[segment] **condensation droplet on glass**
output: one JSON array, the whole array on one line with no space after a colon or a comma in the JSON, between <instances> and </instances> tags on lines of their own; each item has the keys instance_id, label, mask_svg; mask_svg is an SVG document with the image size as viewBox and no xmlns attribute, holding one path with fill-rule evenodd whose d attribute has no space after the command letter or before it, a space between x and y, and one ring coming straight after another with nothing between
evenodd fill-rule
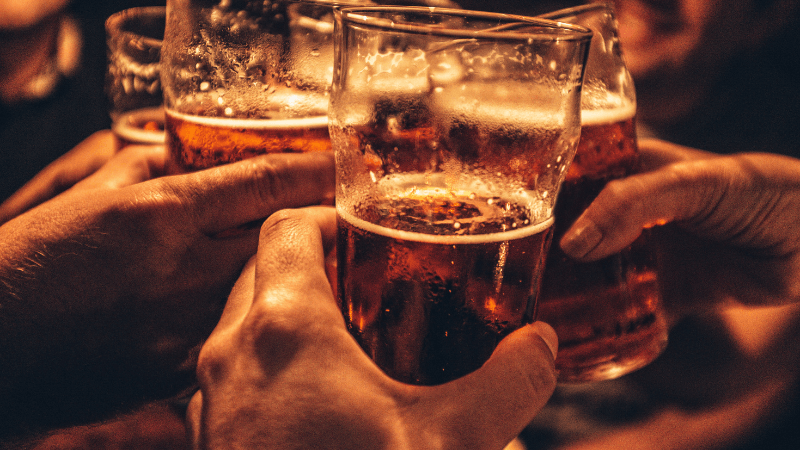
<instances>
[{"instance_id":1,"label":"condensation droplet on glass","mask_svg":"<svg viewBox=\"0 0 800 450\"><path fill-rule=\"evenodd\" d=\"M461 228L461 226L460 222L454 222L453 224L453 228L457 230Z\"/></svg>"},{"instance_id":2,"label":"condensation droplet on glass","mask_svg":"<svg viewBox=\"0 0 800 450\"><path fill-rule=\"evenodd\" d=\"M230 107L226 107L228 108L225 108L224 112L226 116L232 116L233 114L233 109Z\"/></svg>"},{"instance_id":3,"label":"condensation droplet on glass","mask_svg":"<svg viewBox=\"0 0 800 450\"><path fill-rule=\"evenodd\" d=\"M551 70L555 70L557 68L557 64L556 60L552 60L551 62L550 60L549 66Z\"/></svg>"},{"instance_id":4,"label":"condensation droplet on glass","mask_svg":"<svg viewBox=\"0 0 800 450\"><path fill-rule=\"evenodd\" d=\"M556 160L557 163L560 163L562 160L562 155L559 155Z\"/></svg>"},{"instance_id":5,"label":"condensation droplet on glass","mask_svg":"<svg viewBox=\"0 0 800 450\"><path fill-rule=\"evenodd\" d=\"M217 103L220 105L224 104L225 100L220 96L221 97L217 97Z\"/></svg>"},{"instance_id":6,"label":"condensation droplet on glass","mask_svg":"<svg viewBox=\"0 0 800 450\"><path fill-rule=\"evenodd\" d=\"M206 81L200 83L200 89L201 91L205 91L209 90L210 86L210 83Z\"/></svg>"}]
</instances>

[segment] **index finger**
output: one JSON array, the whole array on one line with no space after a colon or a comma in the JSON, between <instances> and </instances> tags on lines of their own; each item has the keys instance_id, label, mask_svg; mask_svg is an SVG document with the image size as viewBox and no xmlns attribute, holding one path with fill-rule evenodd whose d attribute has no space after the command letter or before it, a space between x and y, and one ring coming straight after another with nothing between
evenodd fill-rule
<instances>
[{"instance_id":1,"label":"index finger","mask_svg":"<svg viewBox=\"0 0 800 450\"><path fill-rule=\"evenodd\" d=\"M620 251L635 240L641 234L643 229L659 224L665 224L686 215L687 208L699 210L716 198L713 185L703 185L699 178L693 177L693 171L682 166L669 166L670 170L666 169L632 176L610 182L563 236L559 244L568 255L579 260L595 260Z\"/></svg>"},{"instance_id":2,"label":"index finger","mask_svg":"<svg viewBox=\"0 0 800 450\"><path fill-rule=\"evenodd\" d=\"M173 188L181 191L188 200L190 208L199 221L198 226L202 232L211 235L262 219L281 209L319 204L333 199L335 178L334 157L331 152L312 152L303 154L269 154L210 169L169 178Z\"/></svg>"},{"instance_id":3,"label":"index finger","mask_svg":"<svg viewBox=\"0 0 800 450\"><path fill-rule=\"evenodd\" d=\"M641 139L638 143L641 165L643 171L652 171L673 163L693 160L706 159L721 156L713 153L683 146L665 141L649 138L651 139Z\"/></svg>"},{"instance_id":4,"label":"index finger","mask_svg":"<svg viewBox=\"0 0 800 450\"><path fill-rule=\"evenodd\" d=\"M723 180L716 175L720 168L710 160L722 160L720 155L654 139L646 139L639 142L639 146L643 173L635 174L625 178L611 181L569 229L559 244L568 255L579 260L595 260L617 252L633 242L645 228L695 216L709 207L720 194L717 187Z\"/></svg>"}]
</instances>

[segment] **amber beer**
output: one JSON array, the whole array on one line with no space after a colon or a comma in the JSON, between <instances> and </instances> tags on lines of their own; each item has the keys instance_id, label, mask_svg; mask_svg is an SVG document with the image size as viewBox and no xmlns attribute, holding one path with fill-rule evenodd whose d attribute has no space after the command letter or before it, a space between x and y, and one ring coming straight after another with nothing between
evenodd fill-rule
<instances>
[{"instance_id":1,"label":"amber beer","mask_svg":"<svg viewBox=\"0 0 800 450\"><path fill-rule=\"evenodd\" d=\"M552 191L542 186L556 187L542 180L558 172L564 125L537 110L488 103L481 111L465 117L453 113L458 97L440 98L436 110L427 109L423 97L395 96L396 102L378 102L365 123L331 128L335 143L349 151L337 155L338 176L347 176L357 172L362 175L337 197L338 227L338 294L347 328L374 362L392 378L411 384L432 385L447 382L478 369L505 336L534 319L544 261L553 236ZM476 169L466 170L461 166L470 164Z\"/></svg>"},{"instance_id":2,"label":"amber beer","mask_svg":"<svg viewBox=\"0 0 800 450\"><path fill-rule=\"evenodd\" d=\"M647 244L647 232L628 248L616 255L591 263L578 263L566 256L558 245L553 245L547 260L541 294L539 298L539 319L553 325L559 337L559 350L556 362L560 382L578 382L614 378L646 365L660 354L667 342L667 328L657 284L655 255ZM637 169L638 151L635 132L635 105L626 108L606 111L583 111L581 137L576 155L568 172L556 205L554 239L557 243L564 233L610 180L623 177Z\"/></svg>"},{"instance_id":3,"label":"amber beer","mask_svg":"<svg viewBox=\"0 0 800 450\"><path fill-rule=\"evenodd\" d=\"M331 145L327 125L327 116L317 116L308 118L288 119L242 119L222 117L210 117L182 114L167 109L166 116L167 143L173 159L183 171L193 171L238 161L265 153L331 151Z\"/></svg>"},{"instance_id":4,"label":"amber beer","mask_svg":"<svg viewBox=\"0 0 800 450\"><path fill-rule=\"evenodd\" d=\"M339 295L348 328L369 356L391 377L407 383L429 385L444 383L479 368L489 357L502 338L531 320L540 280L541 266L551 240L552 217L535 224L528 208L512 201L457 193L444 189L424 187L392 198L385 198L359 206L354 215L338 207L338 239Z\"/></svg>"}]
</instances>

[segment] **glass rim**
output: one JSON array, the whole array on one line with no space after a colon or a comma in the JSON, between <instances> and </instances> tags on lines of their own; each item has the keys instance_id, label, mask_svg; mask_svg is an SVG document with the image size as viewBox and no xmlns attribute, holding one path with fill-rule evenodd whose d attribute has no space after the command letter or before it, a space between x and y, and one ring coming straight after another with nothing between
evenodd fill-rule
<instances>
[{"instance_id":1,"label":"glass rim","mask_svg":"<svg viewBox=\"0 0 800 450\"><path fill-rule=\"evenodd\" d=\"M166 6L143 6L141 7L135 7L124 9L113 14L108 17L105 22L105 30L108 37L115 36L115 39L122 37L132 37L144 42L147 46L155 48L161 47L163 41L164 40L127 30L124 27L129 19L140 17L154 18L163 17L166 19Z\"/></svg>"},{"instance_id":2,"label":"glass rim","mask_svg":"<svg viewBox=\"0 0 800 450\"><path fill-rule=\"evenodd\" d=\"M375 5L366 2L363 0L285 0L286 3L297 4L303 4L321 6L327 6L334 7L338 6L345 7L349 7L366 6Z\"/></svg>"},{"instance_id":3,"label":"glass rim","mask_svg":"<svg viewBox=\"0 0 800 450\"><path fill-rule=\"evenodd\" d=\"M578 25L537 17L449 8L408 6L368 6L346 7L336 6L333 11L345 22L382 30L460 38L495 38L515 40L559 41L582 41L591 39L593 32L588 28ZM397 23L387 18L378 17L374 14L386 12L412 13L470 18L496 19L503 22L497 26L480 30L452 28L443 28L420 24ZM515 31L515 27L532 26L552 31L546 32Z\"/></svg>"},{"instance_id":4,"label":"glass rim","mask_svg":"<svg viewBox=\"0 0 800 450\"><path fill-rule=\"evenodd\" d=\"M603 2L594 2L592 3L584 4L566 8L542 14L537 16L549 20L556 20L560 18L574 16L588 12L602 10L613 12L613 9L610 4Z\"/></svg>"}]
</instances>

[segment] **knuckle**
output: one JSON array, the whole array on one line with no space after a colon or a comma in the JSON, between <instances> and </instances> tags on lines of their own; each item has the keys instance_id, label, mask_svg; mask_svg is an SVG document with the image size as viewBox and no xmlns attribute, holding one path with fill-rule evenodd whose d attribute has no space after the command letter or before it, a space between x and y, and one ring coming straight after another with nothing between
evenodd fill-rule
<instances>
[{"instance_id":1,"label":"knuckle","mask_svg":"<svg viewBox=\"0 0 800 450\"><path fill-rule=\"evenodd\" d=\"M297 212L290 209L282 209L272 214L265 222L264 228L270 228L293 227L298 225L300 221Z\"/></svg>"},{"instance_id":2,"label":"knuckle","mask_svg":"<svg viewBox=\"0 0 800 450\"><path fill-rule=\"evenodd\" d=\"M222 379L227 373L226 367L227 367L225 356L228 353L222 350L217 340L211 337L201 349L198 358L196 370L197 378L201 385L210 385Z\"/></svg>"},{"instance_id":3,"label":"knuckle","mask_svg":"<svg viewBox=\"0 0 800 450\"><path fill-rule=\"evenodd\" d=\"M294 209L282 209L273 213L263 224L260 231L260 245L272 247L276 256L271 267L281 272L294 272L295 268L314 263L318 256L315 247L309 245L315 242L320 231L316 224L306 218L303 211Z\"/></svg>"},{"instance_id":4,"label":"knuckle","mask_svg":"<svg viewBox=\"0 0 800 450\"><path fill-rule=\"evenodd\" d=\"M287 171L285 165L273 160L263 159L250 161L244 169L251 173L253 183L249 184L254 196L263 204L272 205L281 198L290 193L291 184L286 175Z\"/></svg>"},{"instance_id":5,"label":"knuckle","mask_svg":"<svg viewBox=\"0 0 800 450\"><path fill-rule=\"evenodd\" d=\"M251 349L257 354L268 360L273 368L278 369L293 358L308 340L309 333L306 321L291 314L286 314L271 308L255 307L242 324L242 346Z\"/></svg>"}]
</instances>

